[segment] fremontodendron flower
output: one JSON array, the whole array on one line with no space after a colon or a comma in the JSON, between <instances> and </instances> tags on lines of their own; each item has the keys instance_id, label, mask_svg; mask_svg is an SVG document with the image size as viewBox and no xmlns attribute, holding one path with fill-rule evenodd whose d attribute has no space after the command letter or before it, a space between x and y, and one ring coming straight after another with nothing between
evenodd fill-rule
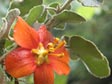
<instances>
[{"instance_id":1,"label":"fremontodendron flower","mask_svg":"<svg viewBox=\"0 0 112 84\"><path fill-rule=\"evenodd\" d=\"M6 56L5 61L6 72L12 76L13 77L18 78L23 77L29 75L33 73L34 75L34 84L54 84L54 70L57 74L61 75L65 75L69 74L70 70L69 65L69 54L66 48L65 47L66 42L63 40L59 40L61 39L56 38L47 30L45 25L40 26L40 27L37 31L28 25L22 18L18 16L17 21L14 28L14 32L13 36L15 41L19 46L19 47L12 51Z\"/></svg>"}]
</instances>

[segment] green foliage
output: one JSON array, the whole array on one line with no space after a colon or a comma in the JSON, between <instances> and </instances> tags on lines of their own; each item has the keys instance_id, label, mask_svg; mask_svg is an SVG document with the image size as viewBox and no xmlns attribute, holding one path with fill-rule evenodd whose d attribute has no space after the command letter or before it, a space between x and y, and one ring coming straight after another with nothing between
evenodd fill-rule
<instances>
[{"instance_id":1,"label":"green foliage","mask_svg":"<svg viewBox=\"0 0 112 84\"><path fill-rule=\"evenodd\" d=\"M83 4L81 5L88 6L96 6L94 7L99 6L100 6L103 1L104 0L77 0Z\"/></svg>"},{"instance_id":2,"label":"green foliage","mask_svg":"<svg viewBox=\"0 0 112 84\"><path fill-rule=\"evenodd\" d=\"M64 0L43 0L43 3L46 4L57 3L64 3Z\"/></svg>"},{"instance_id":3,"label":"green foliage","mask_svg":"<svg viewBox=\"0 0 112 84\"><path fill-rule=\"evenodd\" d=\"M3 55L4 53L5 45L6 41L5 37L8 37L9 32L13 23L15 19L20 13L18 9L13 9L9 11L6 17L6 18L3 19L3 22L2 27L0 31L0 35L1 33L0 38L0 55Z\"/></svg>"},{"instance_id":4,"label":"green foliage","mask_svg":"<svg viewBox=\"0 0 112 84\"><path fill-rule=\"evenodd\" d=\"M77 55L82 61L90 73L97 77L102 78L106 77L110 75L110 71L109 64L106 57L101 53L94 43L79 36L74 36L70 38L70 44L69 42L70 46L70 51L74 51L71 53L75 55L73 56ZM70 57L73 58L75 57Z\"/></svg>"},{"instance_id":5,"label":"green foliage","mask_svg":"<svg viewBox=\"0 0 112 84\"><path fill-rule=\"evenodd\" d=\"M88 20L90 20L93 16L95 12L95 8L91 7L86 7L80 6L82 7L78 7L76 10L78 14L79 14Z\"/></svg>"},{"instance_id":6,"label":"green foliage","mask_svg":"<svg viewBox=\"0 0 112 84\"><path fill-rule=\"evenodd\" d=\"M60 3L56 2L54 3L52 3L48 6L55 9L56 10L60 7ZM51 15L56 14L56 11L52 10L49 10L50 14L53 14ZM71 5L70 5L66 7L65 10L70 10L71 9Z\"/></svg>"},{"instance_id":7,"label":"green foliage","mask_svg":"<svg viewBox=\"0 0 112 84\"><path fill-rule=\"evenodd\" d=\"M56 1L50 0L29 0L25 0L22 2L17 2L13 1L11 5L10 9L14 8L18 8L21 12L21 16L27 15L25 17L25 18L27 22L31 25L32 25L37 21L40 23L44 23L44 24L50 21L51 19L51 24L53 24L53 26L51 25L52 28L57 27L55 28L60 28L60 29L65 27L65 23L67 26L67 23L80 23L86 21L81 15L85 15L83 16L87 18L85 19L91 19L94 13L94 9L93 8L81 7L75 10L80 14L75 13L73 10L71 10L72 5L70 4L62 10L61 9L65 3L62 3L68 0L54 0ZM69 37L65 37L65 38L67 42L67 48L69 48L70 46L69 52L70 50L71 58L75 61L78 57L86 67L89 72L93 75L99 78L104 78L109 76L110 74L110 69L109 64L107 59L101 52L94 43L79 36L74 36L70 38ZM6 22L4 22L2 27L4 29L8 28L8 31L6 31L6 37L10 31L9 30L11 27L15 18L19 15L19 11L15 11L13 10L11 11L10 11L5 19ZM13 46L13 41L6 40L7 36L6 38L0 39L0 57L3 53L4 55L4 49L11 50L14 45ZM100 6L103 1L104 0L77 0L80 2L85 6ZM55 84L65 84L67 79L67 77L65 76L60 76L56 75L56 77ZM75 30L70 30L70 26L68 26L69 29L67 30L71 31L73 31L69 33L75 34ZM85 33L85 35L89 36L88 32L90 33L90 29L89 31ZM95 29L94 25L93 23L93 27L91 30L94 31ZM86 29L82 30L77 30L81 32L85 30ZM87 26L85 27L91 27L89 26L85 25ZM54 19L53 22L52 19L52 18ZM2 35L1 31L0 29L0 32ZM102 25L105 25L105 21L104 24ZM96 29L95 33L97 31ZM43 5L46 4L48 5ZM2 36L1 34L0 37ZM110 14L110 11L109 12ZM1 14L2 16L2 13ZM10 48L7 48L8 47Z\"/></svg>"},{"instance_id":8,"label":"green foliage","mask_svg":"<svg viewBox=\"0 0 112 84\"><path fill-rule=\"evenodd\" d=\"M21 14L22 16L28 13L29 10L34 6L41 5L43 2L43 0L24 0L23 2L19 2L15 1L12 2L11 5L10 9L16 8L20 9Z\"/></svg>"},{"instance_id":9,"label":"green foliage","mask_svg":"<svg viewBox=\"0 0 112 84\"><path fill-rule=\"evenodd\" d=\"M56 10L56 8L58 8L60 4L57 2L53 3L52 3L48 6ZM52 15L56 14L56 11L55 11L51 9L49 9L49 13Z\"/></svg>"},{"instance_id":10,"label":"green foliage","mask_svg":"<svg viewBox=\"0 0 112 84\"><path fill-rule=\"evenodd\" d=\"M66 10L56 16L55 17L56 22L55 26L58 27L59 27L59 24L68 23L80 23L86 21L83 17L74 12Z\"/></svg>"},{"instance_id":11,"label":"green foliage","mask_svg":"<svg viewBox=\"0 0 112 84\"><path fill-rule=\"evenodd\" d=\"M43 12L39 18L37 19L39 23L44 23L46 21L48 13L47 10L43 10Z\"/></svg>"},{"instance_id":12,"label":"green foliage","mask_svg":"<svg viewBox=\"0 0 112 84\"><path fill-rule=\"evenodd\" d=\"M33 7L31 10L30 10L26 19L26 22L30 24L31 25L37 20L39 19L44 11L44 6L40 5L38 6ZM45 19L44 16L43 18Z\"/></svg>"},{"instance_id":13,"label":"green foliage","mask_svg":"<svg viewBox=\"0 0 112 84\"><path fill-rule=\"evenodd\" d=\"M61 76L60 76L56 74L55 75L55 83L53 84L66 84L67 78L68 77L63 75Z\"/></svg>"},{"instance_id":14,"label":"green foliage","mask_svg":"<svg viewBox=\"0 0 112 84\"><path fill-rule=\"evenodd\" d=\"M58 24L59 23L80 23L85 21L85 19L81 16L74 12L65 10L66 11L64 11L55 17Z\"/></svg>"},{"instance_id":15,"label":"green foliage","mask_svg":"<svg viewBox=\"0 0 112 84\"><path fill-rule=\"evenodd\" d=\"M57 2L53 3L52 3L48 6L51 7L55 8L59 7L60 4Z\"/></svg>"}]
</instances>

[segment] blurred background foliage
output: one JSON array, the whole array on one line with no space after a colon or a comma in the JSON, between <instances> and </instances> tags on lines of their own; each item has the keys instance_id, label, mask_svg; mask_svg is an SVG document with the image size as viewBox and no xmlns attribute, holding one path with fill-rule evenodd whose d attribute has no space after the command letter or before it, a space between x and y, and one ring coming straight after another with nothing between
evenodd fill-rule
<instances>
[{"instance_id":1,"label":"blurred background foliage","mask_svg":"<svg viewBox=\"0 0 112 84\"><path fill-rule=\"evenodd\" d=\"M94 42L98 47L104 54L108 59L110 63L111 68L112 66L112 30L111 32L112 28L112 3L111 5L112 1L110 0L105 0L102 6L100 7L95 8L91 7L84 7L79 3L76 1L75 0L72 4L71 10L73 10L79 14L86 18L87 21L83 23L77 24L66 24L65 29L64 31L60 30L55 30L55 29L52 31L54 35L60 37L61 35L65 35L72 36L75 34L76 35L80 35ZM109 77L104 79L99 79L94 77L88 73L83 64L79 61L77 61L74 63L71 61L70 65L72 69L70 75L68 77L64 76L61 76L55 75L55 84L90 84L112 84L112 76ZM6 16L7 11L10 4L9 5L10 0L0 0L0 27L2 24L2 18ZM20 80L20 84L33 84L33 80L31 75L30 77L26 77L21 79L18 80ZM52 2L59 2L61 4L66 0L44 0L44 4L47 5L48 5ZM0 80L4 80L6 80L2 78L4 77L3 74L5 72L1 72L2 70L0 69ZM7 84L13 84L13 80L12 82L8 81ZM26 5L30 5L32 3L30 3ZM0 82L0 84L2 84L1 81Z\"/></svg>"}]
</instances>

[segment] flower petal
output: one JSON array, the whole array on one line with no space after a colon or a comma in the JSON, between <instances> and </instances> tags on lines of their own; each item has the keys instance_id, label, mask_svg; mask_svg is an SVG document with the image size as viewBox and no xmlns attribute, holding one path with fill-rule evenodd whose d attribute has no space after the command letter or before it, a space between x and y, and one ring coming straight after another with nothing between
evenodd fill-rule
<instances>
[{"instance_id":1,"label":"flower petal","mask_svg":"<svg viewBox=\"0 0 112 84\"><path fill-rule=\"evenodd\" d=\"M12 51L12 52L8 54L5 60L6 71L13 77L17 78L29 75L34 72L34 71L36 67L35 61L34 57L30 51L22 48L18 48Z\"/></svg>"},{"instance_id":2,"label":"flower petal","mask_svg":"<svg viewBox=\"0 0 112 84\"><path fill-rule=\"evenodd\" d=\"M54 84L54 76L53 71L51 67L52 66L46 65L48 64L44 64L42 65L37 67L34 73L34 81L35 83L33 84Z\"/></svg>"},{"instance_id":3,"label":"flower petal","mask_svg":"<svg viewBox=\"0 0 112 84\"><path fill-rule=\"evenodd\" d=\"M59 60L56 58L51 56L49 57L50 59L50 63L52 67L56 72L57 73L60 75L68 75L70 71L70 69L69 65L60 60Z\"/></svg>"},{"instance_id":4,"label":"flower petal","mask_svg":"<svg viewBox=\"0 0 112 84\"><path fill-rule=\"evenodd\" d=\"M63 46L61 47L54 51L55 52L49 55L50 63L53 68L58 74L62 75L63 74L65 75L69 74L70 70L70 68L68 64L69 64L70 59L69 54L65 47ZM60 57L56 56L52 56L52 54L62 54L60 53L64 53L64 56Z\"/></svg>"},{"instance_id":5,"label":"flower petal","mask_svg":"<svg viewBox=\"0 0 112 84\"><path fill-rule=\"evenodd\" d=\"M56 50L55 51L53 54L57 54L64 53L64 56L59 58L58 56L57 59L64 62L68 64L70 60L70 57L68 52L64 46L60 47L62 48L59 48Z\"/></svg>"},{"instance_id":6,"label":"flower petal","mask_svg":"<svg viewBox=\"0 0 112 84\"><path fill-rule=\"evenodd\" d=\"M47 29L45 25L41 25L43 26L40 26L39 30L37 31L39 35L40 39L40 41L45 45L43 46L47 46L48 43L53 41L53 36L52 35Z\"/></svg>"},{"instance_id":7,"label":"flower petal","mask_svg":"<svg viewBox=\"0 0 112 84\"><path fill-rule=\"evenodd\" d=\"M21 47L29 49L36 48L38 45L39 41L39 37L37 32L32 28L20 17L18 17L18 19L14 28L14 38L17 44L19 44Z\"/></svg>"}]
</instances>

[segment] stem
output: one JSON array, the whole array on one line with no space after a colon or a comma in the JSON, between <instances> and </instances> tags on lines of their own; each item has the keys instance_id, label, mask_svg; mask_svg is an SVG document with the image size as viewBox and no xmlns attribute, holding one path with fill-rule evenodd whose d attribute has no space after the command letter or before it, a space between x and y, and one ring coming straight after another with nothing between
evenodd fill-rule
<instances>
[{"instance_id":1,"label":"stem","mask_svg":"<svg viewBox=\"0 0 112 84\"><path fill-rule=\"evenodd\" d=\"M65 2L65 3L60 9L58 12L60 13L61 12L68 7L73 0L67 0L67 2Z\"/></svg>"},{"instance_id":2,"label":"stem","mask_svg":"<svg viewBox=\"0 0 112 84\"><path fill-rule=\"evenodd\" d=\"M54 25L56 23L55 16L60 13L70 5L70 3L74 0L68 0L63 4L64 5L56 10L56 15L55 15L49 20L48 21L46 24L48 30L50 30Z\"/></svg>"},{"instance_id":3,"label":"stem","mask_svg":"<svg viewBox=\"0 0 112 84\"><path fill-rule=\"evenodd\" d=\"M15 77L15 84L19 84L18 78L17 80Z\"/></svg>"},{"instance_id":4,"label":"stem","mask_svg":"<svg viewBox=\"0 0 112 84\"><path fill-rule=\"evenodd\" d=\"M55 8L51 7L46 7L47 10L53 10L55 13L57 10Z\"/></svg>"},{"instance_id":5,"label":"stem","mask_svg":"<svg viewBox=\"0 0 112 84\"><path fill-rule=\"evenodd\" d=\"M54 26L55 22L55 17L53 16L46 24L48 30L49 30Z\"/></svg>"},{"instance_id":6,"label":"stem","mask_svg":"<svg viewBox=\"0 0 112 84\"><path fill-rule=\"evenodd\" d=\"M0 63L2 63L7 54L8 54L13 50L16 48L17 48L17 44L14 44L14 46L11 50L7 52L2 56L0 58Z\"/></svg>"},{"instance_id":7,"label":"stem","mask_svg":"<svg viewBox=\"0 0 112 84\"><path fill-rule=\"evenodd\" d=\"M14 38L8 35L8 37L7 37L10 41L14 42Z\"/></svg>"}]
</instances>

